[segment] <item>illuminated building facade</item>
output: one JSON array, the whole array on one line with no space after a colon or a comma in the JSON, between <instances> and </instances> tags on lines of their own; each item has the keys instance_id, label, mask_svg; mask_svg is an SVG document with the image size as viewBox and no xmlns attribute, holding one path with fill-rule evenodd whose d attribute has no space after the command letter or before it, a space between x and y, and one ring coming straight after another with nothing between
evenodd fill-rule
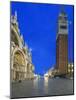
<instances>
[{"instance_id":1,"label":"illuminated building facade","mask_svg":"<svg viewBox=\"0 0 76 100\"><path fill-rule=\"evenodd\" d=\"M34 78L34 65L32 63L31 52L26 44L24 44L23 36L21 34L20 36L20 31L18 27L17 17L17 13L15 11L15 16L11 16L11 81L17 81L21 80L30 79Z\"/></svg>"},{"instance_id":2,"label":"illuminated building facade","mask_svg":"<svg viewBox=\"0 0 76 100\"><path fill-rule=\"evenodd\" d=\"M68 76L69 78L73 78L74 76L74 64L73 63L69 63L68 66Z\"/></svg>"},{"instance_id":3,"label":"illuminated building facade","mask_svg":"<svg viewBox=\"0 0 76 100\"><path fill-rule=\"evenodd\" d=\"M58 70L54 68L50 68L44 75L44 77L52 78L56 76L58 72Z\"/></svg>"}]
</instances>

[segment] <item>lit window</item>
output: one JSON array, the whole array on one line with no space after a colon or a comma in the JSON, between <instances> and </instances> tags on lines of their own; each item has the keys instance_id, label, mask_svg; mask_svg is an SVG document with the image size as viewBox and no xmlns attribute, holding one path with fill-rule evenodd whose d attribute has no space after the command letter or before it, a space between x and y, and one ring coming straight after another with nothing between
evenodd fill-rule
<instances>
[{"instance_id":1,"label":"lit window","mask_svg":"<svg viewBox=\"0 0 76 100\"><path fill-rule=\"evenodd\" d=\"M70 69L68 69L68 72L70 72Z\"/></svg>"},{"instance_id":2,"label":"lit window","mask_svg":"<svg viewBox=\"0 0 76 100\"><path fill-rule=\"evenodd\" d=\"M72 71L73 73L73 68Z\"/></svg>"},{"instance_id":3,"label":"lit window","mask_svg":"<svg viewBox=\"0 0 76 100\"><path fill-rule=\"evenodd\" d=\"M70 64L68 64L69 69L70 68Z\"/></svg>"},{"instance_id":4,"label":"lit window","mask_svg":"<svg viewBox=\"0 0 76 100\"><path fill-rule=\"evenodd\" d=\"M73 63L71 66L73 67Z\"/></svg>"}]
</instances>

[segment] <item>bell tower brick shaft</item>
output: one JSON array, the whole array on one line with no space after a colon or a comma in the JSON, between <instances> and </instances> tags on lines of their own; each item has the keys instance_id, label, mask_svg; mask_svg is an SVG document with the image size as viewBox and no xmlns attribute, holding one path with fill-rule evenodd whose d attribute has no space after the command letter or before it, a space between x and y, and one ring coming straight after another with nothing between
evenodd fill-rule
<instances>
[{"instance_id":1,"label":"bell tower brick shaft","mask_svg":"<svg viewBox=\"0 0 76 100\"><path fill-rule=\"evenodd\" d=\"M66 13L62 11L59 15L58 24L58 30L56 38L56 67L58 70L58 74L61 75L66 75L67 74L68 60L68 24L67 17Z\"/></svg>"}]
</instances>

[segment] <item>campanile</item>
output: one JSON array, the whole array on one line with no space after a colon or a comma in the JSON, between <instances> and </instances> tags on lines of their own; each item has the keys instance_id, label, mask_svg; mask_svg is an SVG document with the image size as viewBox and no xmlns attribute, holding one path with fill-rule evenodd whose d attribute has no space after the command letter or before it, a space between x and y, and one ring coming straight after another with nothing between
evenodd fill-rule
<instances>
[{"instance_id":1,"label":"campanile","mask_svg":"<svg viewBox=\"0 0 76 100\"><path fill-rule=\"evenodd\" d=\"M68 22L66 13L63 11L61 11L58 18L58 30L56 36L56 66L59 71L59 74L62 75L66 75L67 71L68 61Z\"/></svg>"}]
</instances>

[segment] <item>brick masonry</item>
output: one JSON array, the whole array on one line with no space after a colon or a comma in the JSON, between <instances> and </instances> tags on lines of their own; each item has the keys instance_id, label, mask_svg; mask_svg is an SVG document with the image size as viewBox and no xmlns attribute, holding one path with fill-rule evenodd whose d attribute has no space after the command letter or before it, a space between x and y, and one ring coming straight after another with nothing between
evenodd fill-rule
<instances>
[{"instance_id":1,"label":"brick masonry","mask_svg":"<svg viewBox=\"0 0 76 100\"><path fill-rule=\"evenodd\" d=\"M57 39L56 42L56 66L59 71L59 74L66 74L67 73L68 59L68 35L66 34L59 34Z\"/></svg>"}]
</instances>

